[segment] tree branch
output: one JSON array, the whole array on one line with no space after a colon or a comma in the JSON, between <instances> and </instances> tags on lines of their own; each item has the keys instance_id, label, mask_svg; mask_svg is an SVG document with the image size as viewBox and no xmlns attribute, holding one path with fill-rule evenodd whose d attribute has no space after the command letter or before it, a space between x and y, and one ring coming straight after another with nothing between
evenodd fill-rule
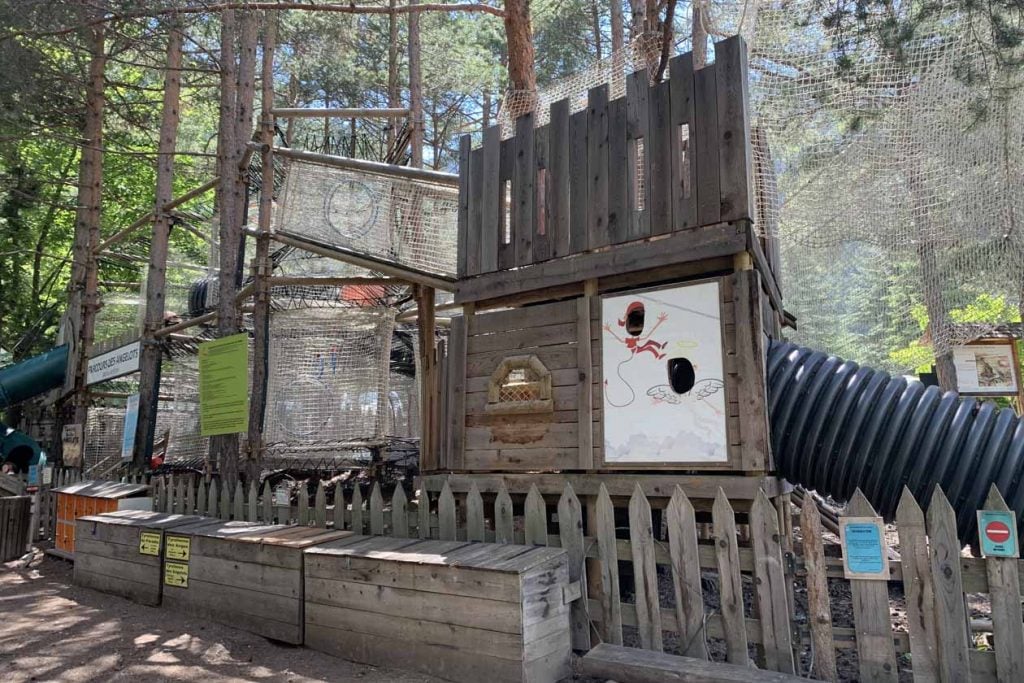
<instances>
[{"instance_id":1,"label":"tree branch","mask_svg":"<svg viewBox=\"0 0 1024 683\"><path fill-rule=\"evenodd\" d=\"M16 37L36 37L65 35L94 25L139 18L153 18L158 16L214 13L229 10L296 10L330 12L346 14L407 14L432 11L447 12L478 12L502 18L506 15L500 8L478 3L432 3L398 6L342 4L330 2L317 3L312 0L306 2L249 0L228 2L209 2L181 7L169 7L161 9L149 9L121 12L113 12L82 24L52 31L41 32L19 31L0 36L0 41Z\"/></svg>"}]
</instances>

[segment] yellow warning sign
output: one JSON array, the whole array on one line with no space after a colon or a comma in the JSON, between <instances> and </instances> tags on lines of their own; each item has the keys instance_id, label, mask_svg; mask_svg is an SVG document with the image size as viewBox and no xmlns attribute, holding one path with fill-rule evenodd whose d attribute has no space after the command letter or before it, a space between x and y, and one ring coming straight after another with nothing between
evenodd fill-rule
<instances>
[{"instance_id":1,"label":"yellow warning sign","mask_svg":"<svg viewBox=\"0 0 1024 683\"><path fill-rule=\"evenodd\" d=\"M167 561L164 567L164 584L170 586L184 588L188 588L189 564Z\"/></svg>"},{"instance_id":2,"label":"yellow warning sign","mask_svg":"<svg viewBox=\"0 0 1024 683\"><path fill-rule=\"evenodd\" d=\"M159 556L160 550L161 534L158 532L145 532L140 532L139 553L143 555Z\"/></svg>"},{"instance_id":3,"label":"yellow warning sign","mask_svg":"<svg viewBox=\"0 0 1024 683\"><path fill-rule=\"evenodd\" d=\"M172 560L188 561L190 556L190 537L176 536L168 535L165 539L165 558Z\"/></svg>"}]
</instances>

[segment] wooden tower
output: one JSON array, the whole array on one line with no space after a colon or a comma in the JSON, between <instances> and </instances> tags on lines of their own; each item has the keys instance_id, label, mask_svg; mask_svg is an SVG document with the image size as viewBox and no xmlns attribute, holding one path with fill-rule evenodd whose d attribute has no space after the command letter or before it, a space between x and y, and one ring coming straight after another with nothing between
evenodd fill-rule
<instances>
[{"instance_id":1,"label":"wooden tower","mask_svg":"<svg viewBox=\"0 0 1024 683\"><path fill-rule=\"evenodd\" d=\"M503 140L498 127L487 129L477 150L463 137L460 168L459 279L455 297L464 314L454 318L446 354L441 359L435 449L421 464L430 491L449 481L456 494L475 483L483 493L504 483L513 495L536 483L544 494L557 494L568 480L581 495L592 495L602 482L613 496L627 495L637 481L648 495L669 496L677 483L693 499L712 499L720 485L732 500L749 500L760 489L775 497L782 485L773 475L766 394L765 360L768 337L778 335L783 316L773 254L755 230L757 200L749 109L746 50L739 37L715 45L716 63L694 71L690 53L672 59L669 79L651 86L645 71L628 76L625 96L609 101L607 85L590 90L586 109L572 114L568 99L551 104L549 124L536 126L533 114L516 120L514 136Z\"/></svg>"}]
</instances>

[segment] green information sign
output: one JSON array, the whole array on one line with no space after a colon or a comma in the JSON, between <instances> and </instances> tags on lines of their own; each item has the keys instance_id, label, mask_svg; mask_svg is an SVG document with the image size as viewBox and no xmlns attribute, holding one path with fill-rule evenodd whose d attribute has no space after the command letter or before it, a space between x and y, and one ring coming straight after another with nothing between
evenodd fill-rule
<instances>
[{"instance_id":1,"label":"green information sign","mask_svg":"<svg viewBox=\"0 0 1024 683\"><path fill-rule=\"evenodd\" d=\"M248 335L243 333L219 339L199 345L200 423L202 436L240 433L248 431L249 404L248 385Z\"/></svg>"}]
</instances>

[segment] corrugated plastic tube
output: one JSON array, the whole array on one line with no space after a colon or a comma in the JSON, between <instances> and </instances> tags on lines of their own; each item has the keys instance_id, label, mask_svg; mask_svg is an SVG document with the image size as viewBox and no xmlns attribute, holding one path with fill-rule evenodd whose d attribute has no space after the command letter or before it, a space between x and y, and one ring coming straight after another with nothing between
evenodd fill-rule
<instances>
[{"instance_id":1,"label":"corrugated plastic tube","mask_svg":"<svg viewBox=\"0 0 1024 683\"><path fill-rule=\"evenodd\" d=\"M1010 409L929 386L790 343L772 341L768 356L769 405L773 452L778 473L793 483L845 502L859 487L879 514L889 520L893 519L903 487L907 486L921 504L926 506L936 485L940 485L956 511L959 537L969 543L976 535L976 513L994 482L1020 521L1024 507L1024 421Z\"/></svg>"}]
</instances>

